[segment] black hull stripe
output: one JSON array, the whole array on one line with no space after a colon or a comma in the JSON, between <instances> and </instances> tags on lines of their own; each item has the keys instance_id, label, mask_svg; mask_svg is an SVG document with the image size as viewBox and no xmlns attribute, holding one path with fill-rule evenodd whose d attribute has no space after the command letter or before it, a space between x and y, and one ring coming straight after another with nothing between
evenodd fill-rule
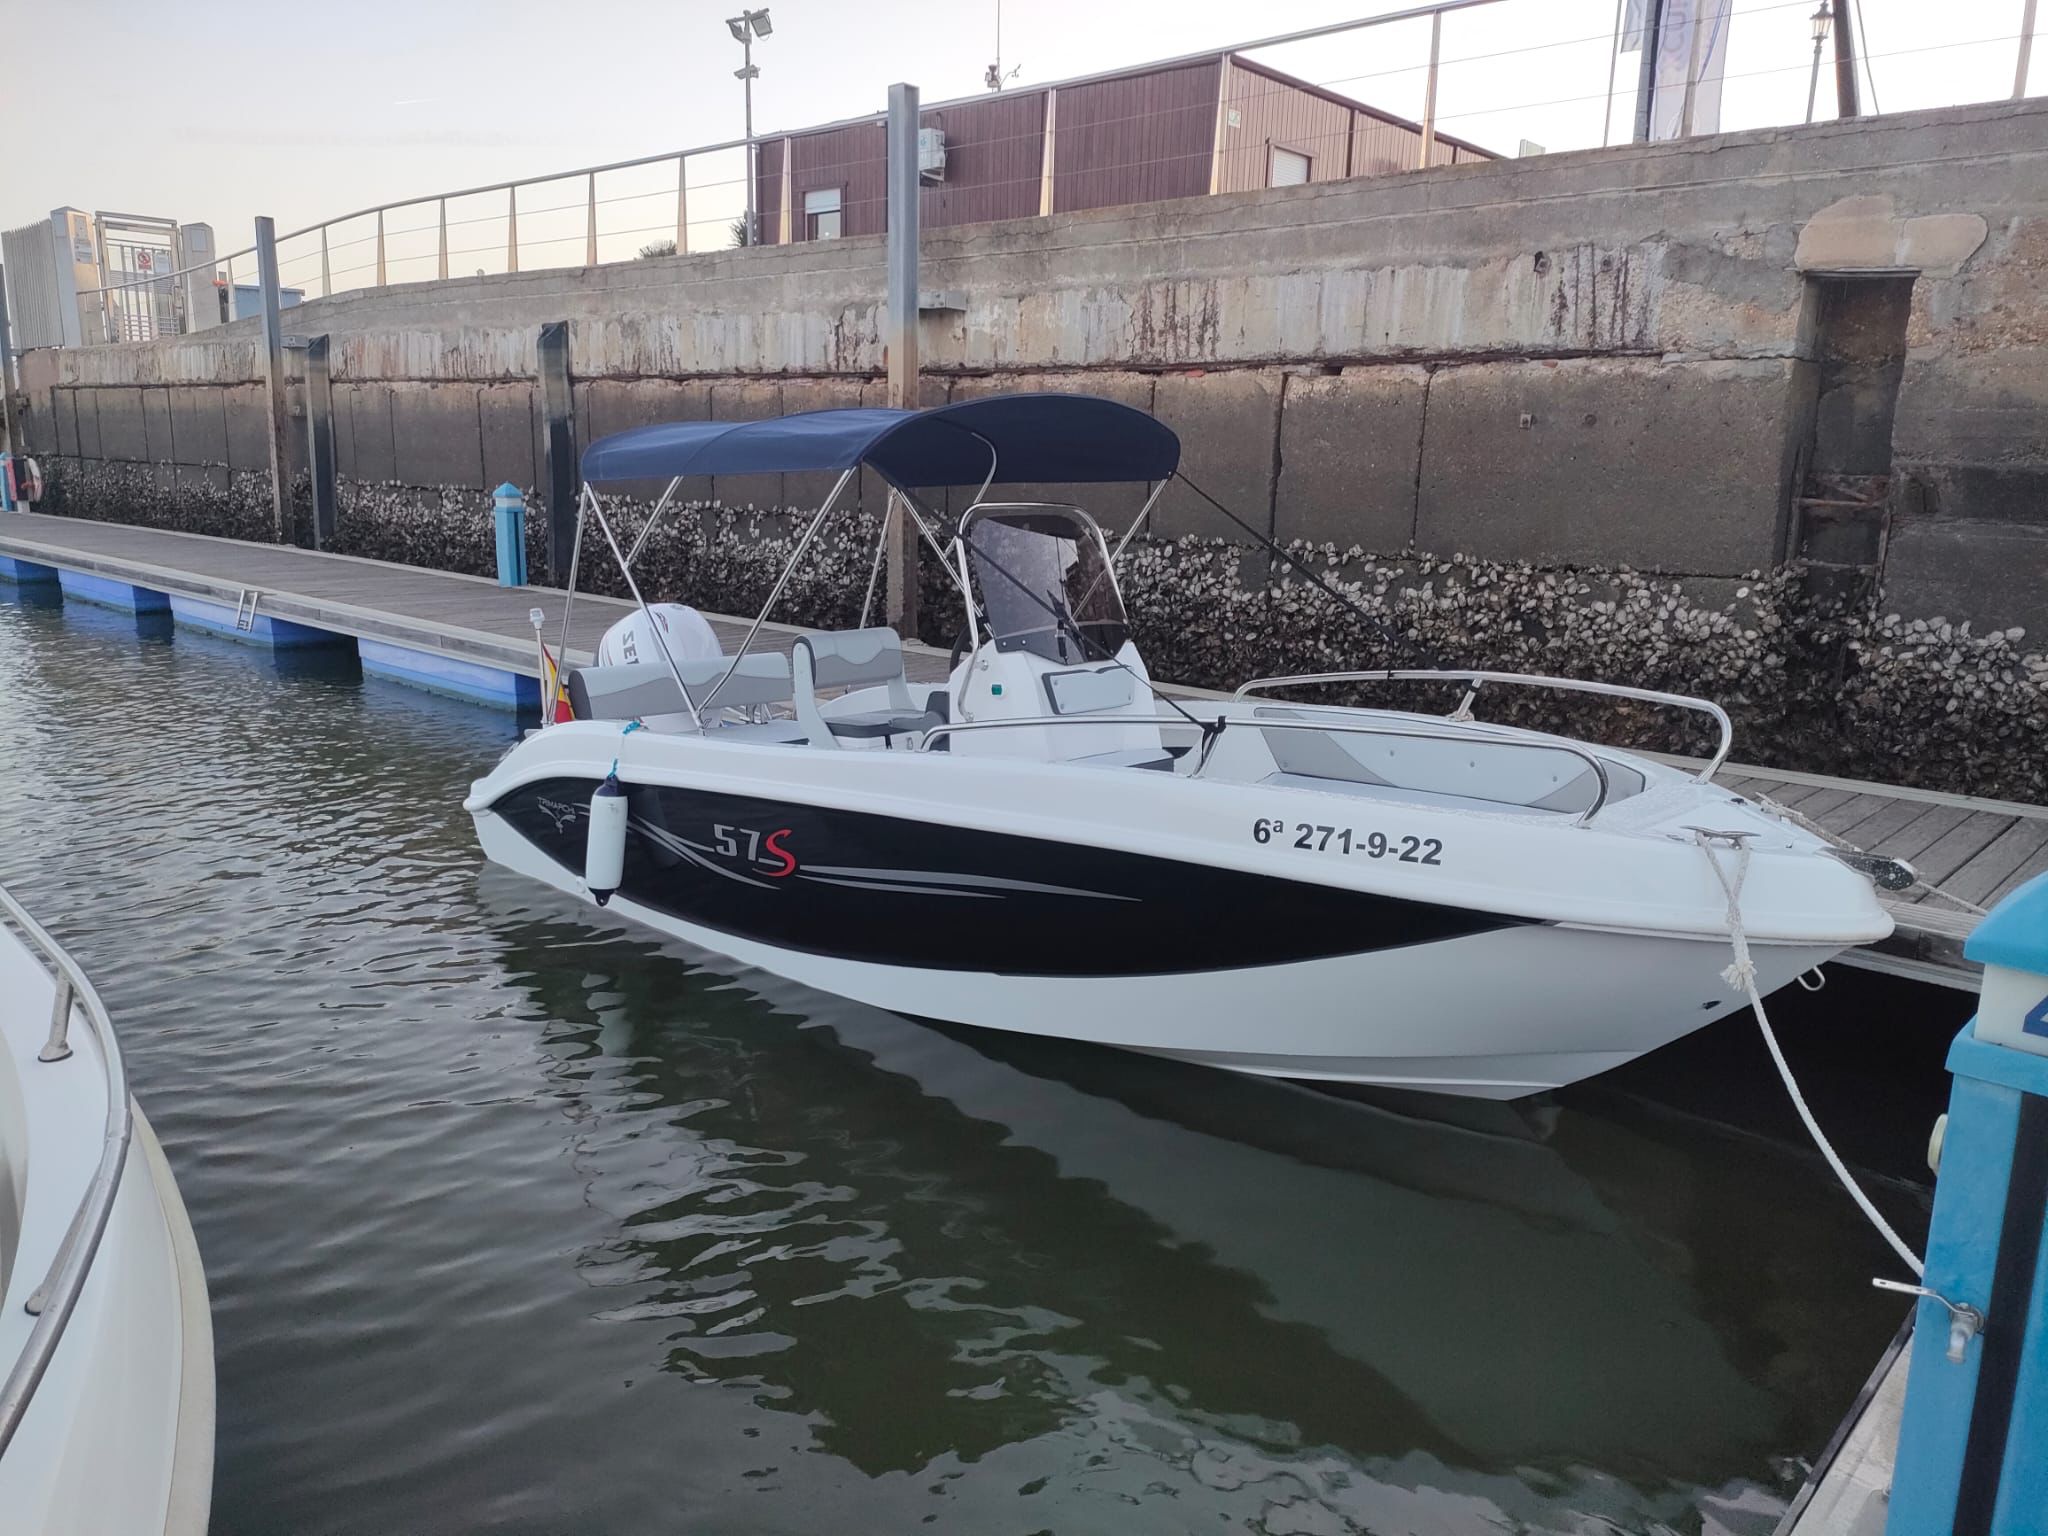
<instances>
[{"instance_id":1,"label":"black hull stripe","mask_svg":"<svg viewBox=\"0 0 2048 1536\"><path fill-rule=\"evenodd\" d=\"M631 814L621 896L683 922L765 945L854 961L942 970L1079 978L1176 974L1246 968L1373 952L1526 925L1529 919L1236 872L1145 855L858 812L670 787L628 786ZM592 779L554 777L510 791L491 808L572 875L583 872Z\"/></svg>"}]
</instances>

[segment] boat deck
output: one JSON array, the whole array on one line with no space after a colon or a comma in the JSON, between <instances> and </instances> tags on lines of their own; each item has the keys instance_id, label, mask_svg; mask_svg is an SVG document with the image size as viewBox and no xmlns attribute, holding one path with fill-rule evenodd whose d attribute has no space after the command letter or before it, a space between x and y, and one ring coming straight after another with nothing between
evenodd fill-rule
<instances>
[{"instance_id":1,"label":"boat deck","mask_svg":"<svg viewBox=\"0 0 2048 1536\"><path fill-rule=\"evenodd\" d=\"M560 633L565 594L558 588L499 586L494 580L335 554L118 524L18 513L0 516L0 556L238 609L253 598L265 616L531 677L539 672L531 612L541 608L550 647ZM1732 763L1721 776L1737 792L1766 796L1867 851L1905 859L1927 880L1982 908L2048 866L2048 809ZM1900 929L1886 944L1844 955L1845 961L1925 980L1974 989L1977 973L1960 952L1976 914L1918 889L1888 899ZM588 662L603 631L634 608L628 601L578 594L566 647L570 664ZM940 684L947 675L947 656L936 648L905 644L906 671L913 682ZM800 627L765 623L757 644L788 651ZM728 649L735 647L749 624L743 619L707 614Z\"/></svg>"}]
</instances>

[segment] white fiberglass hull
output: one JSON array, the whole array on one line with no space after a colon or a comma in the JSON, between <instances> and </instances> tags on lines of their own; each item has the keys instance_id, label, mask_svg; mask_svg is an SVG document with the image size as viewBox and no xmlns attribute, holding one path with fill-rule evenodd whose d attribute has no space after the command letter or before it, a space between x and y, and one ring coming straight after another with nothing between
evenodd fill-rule
<instances>
[{"instance_id":1,"label":"white fiberglass hull","mask_svg":"<svg viewBox=\"0 0 2048 1536\"><path fill-rule=\"evenodd\" d=\"M1742 1005L1719 973L1730 962L1724 899L1690 835L1612 835L1554 820L1466 814L1135 771L909 753L818 752L586 726L557 727L530 738L475 787L468 803L490 859L586 899L581 857L589 793L614 755L635 799L626 879L612 908L672 936L819 989L915 1017L1113 1045L1252 1073L1511 1099L1618 1066ZM1767 991L1889 926L1862 879L1771 823L1777 846L1754 857L1746 908L1759 985ZM1675 791L1671 815L1738 823L1755 809L1704 786L1702 796Z\"/></svg>"},{"instance_id":2,"label":"white fiberglass hull","mask_svg":"<svg viewBox=\"0 0 2048 1536\"><path fill-rule=\"evenodd\" d=\"M213 1341L205 1277L187 1213L168 1163L144 1115L132 1106L132 1130L103 1230L51 1355L0 1455L0 1536L101 1532L201 1536L207 1526L214 1466ZM28 1298L42 1287L101 1158L109 1081L98 1035L75 1013L65 1059L40 1061L52 1014L54 980L12 928L0 923L0 1302L0 1377L16 1369L48 1307L29 1312Z\"/></svg>"}]
</instances>

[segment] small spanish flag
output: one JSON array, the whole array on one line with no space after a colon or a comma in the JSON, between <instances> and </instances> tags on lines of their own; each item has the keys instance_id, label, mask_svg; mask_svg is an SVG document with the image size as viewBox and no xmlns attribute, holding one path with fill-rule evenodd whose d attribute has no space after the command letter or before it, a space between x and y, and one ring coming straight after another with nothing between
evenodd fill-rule
<instances>
[{"instance_id":1,"label":"small spanish flag","mask_svg":"<svg viewBox=\"0 0 2048 1536\"><path fill-rule=\"evenodd\" d=\"M551 723L562 723L574 720L574 713L554 659L543 641L540 648L543 671L543 716Z\"/></svg>"}]
</instances>

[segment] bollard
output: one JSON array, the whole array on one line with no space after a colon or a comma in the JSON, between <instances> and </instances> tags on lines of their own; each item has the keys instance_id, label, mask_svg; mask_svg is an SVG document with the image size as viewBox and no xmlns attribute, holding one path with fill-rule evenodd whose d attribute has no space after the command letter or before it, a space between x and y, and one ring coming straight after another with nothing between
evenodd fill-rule
<instances>
[{"instance_id":1,"label":"bollard","mask_svg":"<svg viewBox=\"0 0 2048 1536\"><path fill-rule=\"evenodd\" d=\"M2042 1257L2044 1215L2048 1215L2048 873L2016 889L1981 922L1964 949L1985 967L1979 1011L1953 1042L1947 1063L1954 1079L1939 1155L1936 1193L1887 1524L1887 1536L2015 1536L2048 1528L2048 1265Z\"/></svg>"},{"instance_id":2,"label":"bollard","mask_svg":"<svg viewBox=\"0 0 2048 1536\"><path fill-rule=\"evenodd\" d=\"M527 585L527 569L524 532L525 510L523 495L519 488L508 482L500 485L492 494L496 533L497 582L502 586L517 587Z\"/></svg>"}]
</instances>

